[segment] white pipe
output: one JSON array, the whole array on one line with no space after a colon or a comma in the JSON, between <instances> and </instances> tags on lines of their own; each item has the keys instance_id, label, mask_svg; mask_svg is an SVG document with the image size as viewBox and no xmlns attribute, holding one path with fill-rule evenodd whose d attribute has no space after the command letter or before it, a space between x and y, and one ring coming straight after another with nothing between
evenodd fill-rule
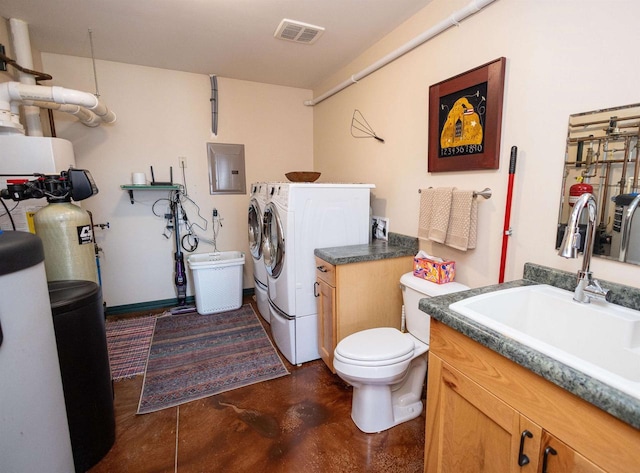
<instances>
[{"instance_id":1,"label":"white pipe","mask_svg":"<svg viewBox=\"0 0 640 473\"><path fill-rule=\"evenodd\" d=\"M12 43L16 58L16 62L26 69L33 69L33 60L27 22L13 18L10 21L10 27L12 38ZM24 105L24 111L25 121L27 128L27 134L30 136L37 136L42 137L43 133L39 108L29 105ZM21 83L29 85L36 85L35 79L32 75L19 71L18 76Z\"/></svg>"},{"instance_id":2,"label":"white pipe","mask_svg":"<svg viewBox=\"0 0 640 473\"><path fill-rule=\"evenodd\" d=\"M6 109L0 106L0 134L5 134L2 132L11 133L17 133L24 134L24 126L20 123L19 110L17 104L14 103L10 104L10 109Z\"/></svg>"},{"instance_id":3,"label":"white pipe","mask_svg":"<svg viewBox=\"0 0 640 473\"><path fill-rule=\"evenodd\" d=\"M83 108L93 115L97 116L101 122L108 123L112 123L116 121L116 117L115 113L111 111L93 95L89 93L56 86L51 87L47 86L21 84L17 82L0 83L0 110L9 110L12 102L22 102L33 103L37 105L42 102L51 102L62 105L75 105ZM75 114L80 113L74 107L59 107L58 109L62 111L67 111ZM95 126L100 123L93 118L83 121L83 123L89 126ZM53 108L50 105L43 108ZM81 113L81 116L87 114Z\"/></svg>"},{"instance_id":4,"label":"white pipe","mask_svg":"<svg viewBox=\"0 0 640 473\"><path fill-rule=\"evenodd\" d=\"M391 62L421 45L453 26L459 26L460 22L497 0L472 0L467 6L455 12L448 18L444 20L432 27L394 51L388 54L378 61L359 72L353 75L348 79L316 98L311 100L305 101L303 105L313 106L334 95L365 77L385 66Z\"/></svg>"},{"instance_id":5,"label":"white pipe","mask_svg":"<svg viewBox=\"0 0 640 473\"><path fill-rule=\"evenodd\" d=\"M76 116L80 122L89 127L96 127L100 125L102 121L96 114L86 108L77 105L69 104L59 104L52 102L43 102L39 101L37 102L31 102L37 107L65 112Z\"/></svg>"}]
</instances>

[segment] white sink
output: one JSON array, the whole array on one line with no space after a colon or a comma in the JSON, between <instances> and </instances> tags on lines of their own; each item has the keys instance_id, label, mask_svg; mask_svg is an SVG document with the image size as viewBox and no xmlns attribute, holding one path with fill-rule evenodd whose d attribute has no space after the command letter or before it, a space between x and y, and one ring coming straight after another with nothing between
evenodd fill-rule
<instances>
[{"instance_id":1,"label":"white sink","mask_svg":"<svg viewBox=\"0 0 640 473\"><path fill-rule=\"evenodd\" d=\"M450 309L580 371L640 400L640 312L602 301L594 301L584 304L573 301L573 293L547 285L533 285L502 290L476 296L451 304Z\"/></svg>"}]
</instances>

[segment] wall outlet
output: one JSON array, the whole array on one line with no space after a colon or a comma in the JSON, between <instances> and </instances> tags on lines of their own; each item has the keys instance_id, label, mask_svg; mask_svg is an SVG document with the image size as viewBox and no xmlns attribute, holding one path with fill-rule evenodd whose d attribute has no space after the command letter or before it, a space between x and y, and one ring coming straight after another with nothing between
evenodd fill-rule
<instances>
[{"instance_id":1,"label":"wall outlet","mask_svg":"<svg viewBox=\"0 0 640 473\"><path fill-rule=\"evenodd\" d=\"M187 168L187 159L188 158L180 156L182 157L178 157L179 163L179 167L183 169L186 168Z\"/></svg>"}]
</instances>

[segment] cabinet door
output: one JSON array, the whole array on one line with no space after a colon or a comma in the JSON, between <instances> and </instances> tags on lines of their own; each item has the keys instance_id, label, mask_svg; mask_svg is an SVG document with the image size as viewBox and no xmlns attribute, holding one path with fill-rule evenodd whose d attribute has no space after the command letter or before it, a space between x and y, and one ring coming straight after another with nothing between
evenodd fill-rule
<instances>
[{"instance_id":1,"label":"cabinet door","mask_svg":"<svg viewBox=\"0 0 640 473\"><path fill-rule=\"evenodd\" d=\"M425 459L425 473L458 473L537 472L539 455L542 429L505 403L434 355L430 353L427 398L427 421Z\"/></svg>"},{"instance_id":2,"label":"cabinet door","mask_svg":"<svg viewBox=\"0 0 640 473\"><path fill-rule=\"evenodd\" d=\"M333 366L333 354L336 344L336 315L335 288L326 283L323 279L318 278L316 284L316 290L318 313L318 345L320 356L328 367L335 373Z\"/></svg>"},{"instance_id":3,"label":"cabinet door","mask_svg":"<svg viewBox=\"0 0 640 473\"><path fill-rule=\"evenodd\" d=\"M542 446L539 461L541 473L605 473L605 470L600 468L567 445L546 431L543 434Z\"/></svg>"}]
</instances>

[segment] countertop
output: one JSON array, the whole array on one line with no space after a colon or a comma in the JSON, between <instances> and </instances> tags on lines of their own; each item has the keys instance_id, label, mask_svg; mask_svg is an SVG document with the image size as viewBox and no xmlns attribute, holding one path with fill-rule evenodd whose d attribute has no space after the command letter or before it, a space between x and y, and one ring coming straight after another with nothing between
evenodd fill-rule
<instances>
[{"instance_id":1,"label":"countertop","mask_svg":"<svg viewBox=\"0 0 640 473\"><path fill-rule=\"evenodd\" d=\"M335 265L339 265L401 257L406 256L414 256L418 251L418 242L417 238L393 233L389 233L389 241L375 240L369 244L352 245L336 247L315 249L314 254L318 257L331 264Z\"/></svg>"},{"instance_id":2,"label":"countertop","mask_svg":"<svg viewBox=\"0 0 640 473\"><path fill-rule=\"evenodd\" d=\"M618 390L558 361L494 331L472 320L449 309L450 304L469 297L498 290L536 284L548 284L572 291L575 285L575 274L527 263L525 267L523 279L432 298L421 299L419 306L421 310L450 327L568 391L636 428L640 430L640 401ZM600 281L603 287L610 289L613 294L613 302L640 311L640 289L604 281Z\"/></svg>"}]
</instances>

